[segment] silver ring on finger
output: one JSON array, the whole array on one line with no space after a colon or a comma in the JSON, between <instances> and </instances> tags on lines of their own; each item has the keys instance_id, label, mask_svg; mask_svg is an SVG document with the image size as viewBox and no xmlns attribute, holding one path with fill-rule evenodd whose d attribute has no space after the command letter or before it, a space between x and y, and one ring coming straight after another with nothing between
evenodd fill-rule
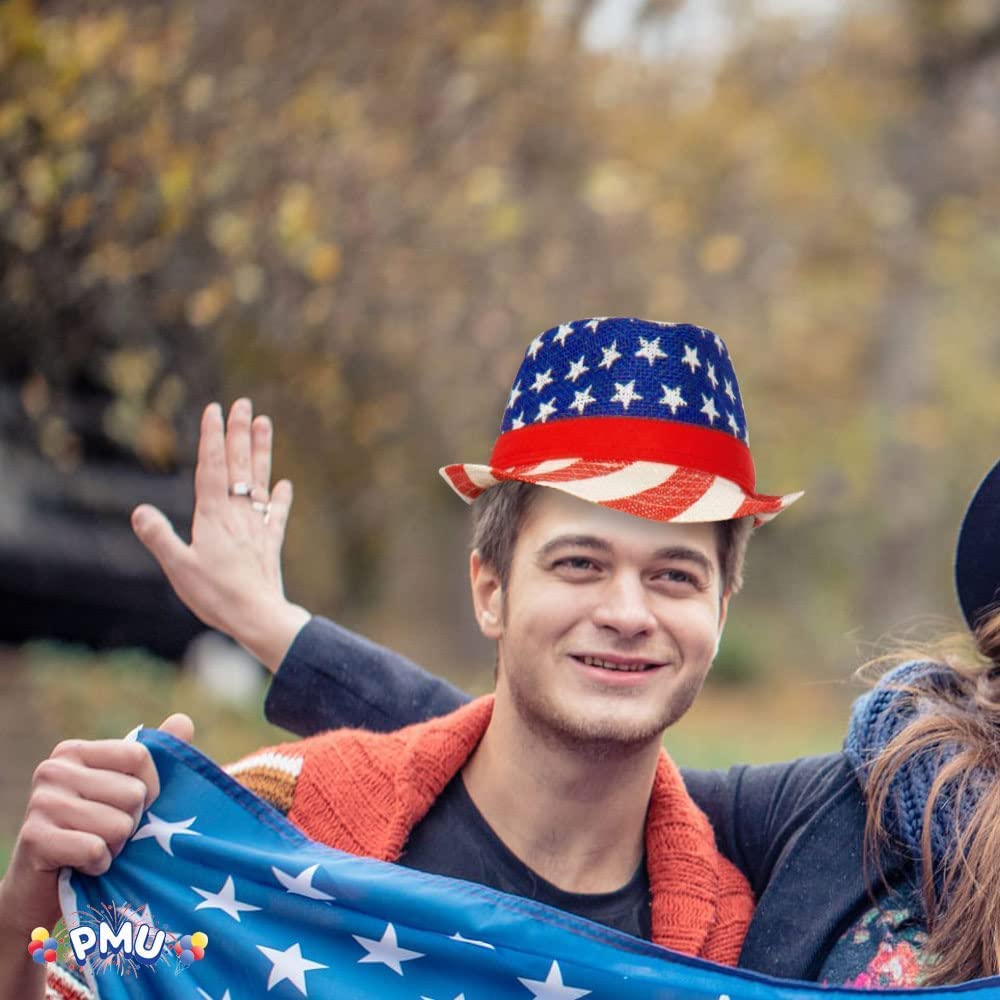
<instances>
[{"instance_id":1,"label":"silver ring on finger","mask_svg":"<svg viewBox=\"0 0 1000 1000\"><path fill-rule=\"evenodd\" d=\"M248 483L243 481L239 481L232 484L228 488L228 492L229 496L238 497L250 497L252 493L252 486Z\"/></svg>"}]
</instances>

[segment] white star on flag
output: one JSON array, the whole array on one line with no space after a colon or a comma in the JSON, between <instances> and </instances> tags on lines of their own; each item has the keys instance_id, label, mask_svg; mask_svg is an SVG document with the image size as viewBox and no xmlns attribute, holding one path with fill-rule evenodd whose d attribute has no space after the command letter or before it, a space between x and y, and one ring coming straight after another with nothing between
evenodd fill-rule
<instances>
[{"instance_id":1,"label":"white star on flag","mask_svg":"<svg viewBox=\"0 0 1000 1000\"><path fill-rule=\"evenodd\" d=\"M713 364L707 362L707 378L711 383L714 390L718 387L718 380L715 372L715 368Z\"/></svg>"},{"instance_id":2,"label":"white star on flag","mask_svg":"<svg viewBox=\"0 0 1000 1000\"><path fill-rule=\"evenodd\" d=\"M734 435L739 436L739 426L737 421L736 421L732 412L727 411L727 422Z\"/></svg>"},{"instance_id":3,"label":"white star on flag","mask_svg":"<svg viewBox=\"0 0 1000 1000\"><path fill-rule=\"evenodd\" d=\"M479 940L466 938L459 932L456 932L451 938L451 940L491 950L495 950L495 947L487 942Z\"/></svg>"},{"instance_id":4,"label":"white star on flag","mask_svg":"<svg viewBox=\"0 0 1000 1000\"><path fill-rule=\"evenodd\" d=\"M527 350L526 354L534 360L541 349L543 345L543 341L544 333L542 333L532 341Z\"/></svg>"},{"instance_id":5,"label":"white star on flag","mask_svg":"<svg viewBox=\"0 0 1000 1000\"><path fill-rule=\"evenodd\" d=\"M454 1000L465 1000L464 993L462 993L455 997ZM428 997L421 994L421 1000L433 1000L433 998Z\"/></svg>"},{"instance_id":6,"label":"white star on flag","mask_svg":"<svg viewBox=\"0 0 1000 1000\"><path fill-rule=\"evenodd\" d=\"M320 963L314 962L303 957L299 943L295 943L284 951L257 945L258 950L273 964L267 986L268 991L286 979L296 986L303 996L308 996L305 980L305 972L330 968Z\"/></svg>"},{"instance_id":7,"label":"white star on flag","mask_svg":"<svg viewBox=\"0 0 1000 1000\"><path fill-rule=\"evenodd\" d=\"M685 344L684 350L686 354L680 363L688 365L693 375L696 369L702 366L698 358L698 354L697 349Z\"/></svg>"},{"instance_id":8,"label":"white star on flag","mask_svg":"<svg viewBox=\"0 0 1000 1000\"><path fill-rule=\"evenodd\" d=\"M660 349L660 338L658 337L650 341L640 336L639 339L641 346L634 356L646 359L652 367L657 359L668 357L667 353Z\"/></svg>"},{"instance_id":9,"label":"white star on flag","mask_svg":"<svg viewBox=\"0 0 1000 1000\"><path fill-rule=\"evenodd\" d=\"M512 420L511 430L520 429L524 427L523 410L519 415Z\"/></svg>"},{"instance_id":10,"label":"white star on flag","mask_svg":"<svg viewBox=\"0 0 1000 1000\"><path fill-rule=\"evenodd\" d=\"M585 329L589 329L593 332L596 332L600 323L607 319L607 317L593 317L585 325Z\"/></svg>"},{"instance_id":11,"label":"white star on flag","mask_svg":"<svg viewBox=\"0 0 1000 1000\"><path fill-rule=\"evenodd\" d=\"M574 384L580 376L590 370L585 364L585 355L581 355L580 360L571 363L570 369L564 380L571 380Z\"/></svg>"},{"instance_id":12,"label":"white star on flag","mask_svg":"<svg viewBox=\"0 0 1000 1000\"><path fill-rule=\"evenodd\" d=\"M511 409L521 394L520 385L521 383L519 379L512 388L511 391L506 409Z\"/></svg>"},{"instance_id":13,"label":"white star on flag","mask_svg":"<svg viewBox=\"0 0 1000 1000\"><path fill-rule=\"evenodd\" d=\"M240 912L247 912L260 911L260 907L238 901L235 896L235 886L232 876L228 876L220 890L214 893L193 886L189 887L195 892L203 897L203 901L195 906L194 910L211 909L217 909L221 910L240 923Z\"/></svg>"},{"instance_id":14,"label":"white star on flag","mask_svg":"<svg viewBox=\"0 0 1000 1000\"><path fill-rule=\"evenodd\" d=\"M584 391L576 391L574 401L569 406L570 409L575 409L582 417L586 406L597 401L594 397L590 395L592 386L588 386Z\"/></svg>"},{"instance_id":15,"label":"white star on flag","mask_svg":"<svg viewBox=\"0 0 1000 1000\"><path fill-rule=\"evenodd\" d=\"M720 416L715 406L713 397L702 394L703 402L703 406L699 412L703 413L709 418L710 424L714 425L714 420Z\"/></svg>"},{"instance_id":16,"label":"white star on flag","mask_svg":"<svg viewBox=\"0 0 1000 1000\"><path fill-rule=\"evenodd\" d=\"M557 410L555 403L556 397L552 397L548 403L541 403L539 410L534 422L540 422L544 424L550 416L554 414Z\"/></svg>"},{"instance_id":17,"label":"white star on flag","mask_svg":"<svg viewBox=\"0 0 1000 1000\"><path fill-rule=\"evenodd\" d=\"M534 392L539 393L547 386L555 382L551 375L552 369L550 368L544 373L538 372L536 373L534 382L530 387Z\"/></svg>"},{"instance_id":18,"label":"white star on flag","mask_svg":"<svg viewBox=\"0 0 1000 1000\"><path fill-rule=\"evenodd\" d=\"M367 955L358 960L358 964L371 963L382 963L402 977L403 973L400 963L424 957L424 954L398 947L396 933L392 923L388 923L381 939L377 941L356 935L352 935L357 942L368 951Z\"/></svg>"},{"instance_id":19,"label":"white star on flag","mask_svg":"<svg viewBox=\"0 0 1000 1000\"><path fill-rule=\"evenodd\" d=\"M606 368L610 370L614 363L623 356L617 350L617 341L615 340L609 348L601 347L603 357L598 368Z\"/></svg>"},{"instance_id":20,"label":"white star on flag","mask_svg":"<svg viewBox=\"0 0 1000 1000\"><path fill-rule=\"evenodd\" d=\"M672 415L676 415L678 407L686 407L687 404L681 393L681 386L671 389L667 386L661 383L661 387L664 393L663 398L658 402L662 405L665 405L671 408Z\"/></svg>"},{"instance_id":21,"label":"white star on flag","mask_svg":"<svg viewBox=\"0 0 1000 1000\"><path fill-rule=\"evenodd\" d=\"M311 883L319 867L317 863L305 869L297 876L292 876L273 866L272 871L275 877L288 892L316 900L331 900L336 898L315 888Z\"/></svg>"},{"instance_id":22,"label":"white star on flag","mask_svg":"<svg viewBox=\"0 0 1000 1000\"><path fill-rule=\"evenodd\" d=\"M720 354L725 353L725 346L718 334L714 334L714 339L715 345Z\"/></svg>"},{"instance_id":23,"label":"white star on flag","mask_svg":"<svg viewBox=\"0 0 1000 1000\"><path fill-rule=\"evenodd\" d=\"M537 981L518 977L519 982L531 991L535 1000L574 1000L589 995L592 991L575 988L564 985L558 962L553 961L545 981Z\"/></svg>"},{"instance_id":24,"label":"white star on flag","mask_svg":"<svg viewBox=\"0 0 1000 1000\"><path fill-rule=\"evenodd\" d=\"M200 995L206 1000L213 1000L213 998L206 992L200 988L197 988ZM218 1000L231 1000L230 991L227 989L223 995Z\"/></svg>"},{"instance_id":25,"label":"white star on flag","mask_svg":"<svg viewBox=\"0 0 1000 1000\"><path fill-rule=\"evenodd\" d=\"M575 332L571 324L561 324L553 339L556 342L560 344L564 348L566 339Z\"/></svg>"},{"instance_id":26,"label":"white star on flag","mask_svg":"<svg viewBox=\"0 0 1000 1000\"><path fill-rule=\"evenodd\" d=\"M615 383L616 391L615 395L611 398L610 403L618 402L622 404L624 409L627 411L631 402L644 398L634 390L635 379L625 384Z\"/></svg>"},{"instance_id":27,"label":"white star on flag","mask_svg":"<svg viewBox=\"0 0 1000 1000\"><path fill-rule=\"evenodd\" d=\"M173 857L171 842L171 837L180 835L195 836L201 836L200 832L188 829L196 820L196 816L183 821L169 822L161 819L151 812L147 812L148 823L139 829L132 837L132 841L150 838L155 838L159 846L169 855Z\"/></svg>"},{"instance_id":28,"label":"white star on flag","mask_svg":"<svg viewBox=\"0 0 1000 1000\"><path fill-rule=\"evenodd\" d=\"M729 379L724 379L724 389L725 395L729 398L731 402L735 403L735 394L732 383Z\"/></svg>"}]
</instances>

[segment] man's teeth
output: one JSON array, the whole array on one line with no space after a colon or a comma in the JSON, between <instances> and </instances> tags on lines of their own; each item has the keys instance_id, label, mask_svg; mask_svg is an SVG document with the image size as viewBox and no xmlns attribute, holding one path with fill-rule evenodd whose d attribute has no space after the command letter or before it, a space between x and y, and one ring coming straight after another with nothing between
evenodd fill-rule
<instances>
[{"instance_id":1,"label":"man's teeth","mask_svg":"<svg viewBox=\"0 0 1000 1000\"><path fill-rule=\"evenodd\" d=\"M590 656L583 656L579 658L587 665L604 669L617 671L634 672L642 671L657 665L652 663L627 665L623 664L613 663L605 660Z\"/></svg>"}]
</instances>

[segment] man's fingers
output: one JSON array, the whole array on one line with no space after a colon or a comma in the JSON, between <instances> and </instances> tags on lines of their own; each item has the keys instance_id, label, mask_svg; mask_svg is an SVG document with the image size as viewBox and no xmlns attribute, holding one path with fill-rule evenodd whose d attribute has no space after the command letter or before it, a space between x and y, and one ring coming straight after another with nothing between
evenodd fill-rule
<instances>
[{"instance_id":1,"label":"man's fingers","mask_svg":"<svg viewBox=\"0 0 1000 1000\"><path fill-rule=\"evenodd\" d=\"M173 568L185 558L188 547L176 534L168 519L157 508L144 503L133 510L131 522L134 533L154 557L169 578Z\"/></svg>"},{"instance_id":2,"label":"man's fingers","mask_svg":"<svg viewBox=\"0 0 1000 1000\"><path fill-rule=\"evenodd\" d=\"M283 479L276 484L272 492L268 517L268 529L271 538L279 550L282 545L290 509L293 499L293 487L289 480Z\"/></svg>"},{"instance_id":3,"label":"man's fingers","mask_svg":"<svg viewBox=\"0 0 1000 1000\"><path fill-rule=\"evenodd\" d=\"M159 725L158 729L171 735L185 742L191 742L194 734L194 724L190 717L183 713L174 713L169 716Z\"/></svg>"},{"instance_id":4,"label":"man's fingers","mask_svg":"<svg viewBox=\"0 0 1000 1000\"><path fill-rule=\"evenodd\" d=\"M206 511L225 503L227 497L228 477L222 410L218 403L213 403L206 407L202 417L195 477L195 489L196 505Z\"/></svg>"},{"instance_id":5,"label":"man's fingers","mask_svg":"<svg viewBox=\"0 0 1000 1000\"><path fill-rule=\"evenodd\" d=\"M229 486L240 482L252 485L251 438L252 404L248 398L240 398L233 403L226 423L225 444ZM249 502L242 499L243 504Z\"/></svg>"},{"instance_id":6,"label":"man's fingers","mask_svg":"<svg viewBox=\"0 0 1000 1000\"><path fill-rule=\"evenodd\" d=\"M267 494L270 487L270 482L272 458L272 423L267 416L259 415L253 419L251 428L252 464L252 485Z\"/></svg>"}]
</instances>

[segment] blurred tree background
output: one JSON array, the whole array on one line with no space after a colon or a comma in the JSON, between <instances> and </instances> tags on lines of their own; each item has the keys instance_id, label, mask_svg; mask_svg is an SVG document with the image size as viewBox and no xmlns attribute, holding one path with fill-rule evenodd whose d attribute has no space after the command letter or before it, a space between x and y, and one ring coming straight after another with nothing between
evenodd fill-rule
<instances>
[{"instance_id":1,"label":"blurred tree background","mask_svg":"<svg viewBox=\"0 0 1000 1000\"><path fill-rule=\"evenodd\" d=\"M353 5L119 0L8 0L0 9L0 424L6 469L0 500L19 498L17 469L44 467L45 489L73 496L82 539L100 511L117 518L170 483L172 512L184 521L199 413L205 402L247 394L277 422L276 472L296 482L296 503L285 551L290 597L363 630L476 690L490 684L490 657L467 611L465 512L434 472L443 463L487 455L524 344L546 326L592 315L633 315L699 323L721 333L734 355L752 425L759 484L769 493L805 489L808 495L751 546L746 593L735 603L710 697L676 733L681 759L718 761L834 747L852 689L842 682L883 634L937 612L957 628L950 565L959 518L975 483L997 455L999 340L991 326L1000 308L1000 10L986 0L891 0L816 4L583 0L375 0ZM0 679L7 703L52 702L46 691L91 678L76 699L91 726L120 694L122 671L101 657L71 656L62 676L12 648ZM254 745L250 731L212 747L221 754ZM122 544L121 559L151 569L140 546Z\"/></svg>"}]
</instances>

